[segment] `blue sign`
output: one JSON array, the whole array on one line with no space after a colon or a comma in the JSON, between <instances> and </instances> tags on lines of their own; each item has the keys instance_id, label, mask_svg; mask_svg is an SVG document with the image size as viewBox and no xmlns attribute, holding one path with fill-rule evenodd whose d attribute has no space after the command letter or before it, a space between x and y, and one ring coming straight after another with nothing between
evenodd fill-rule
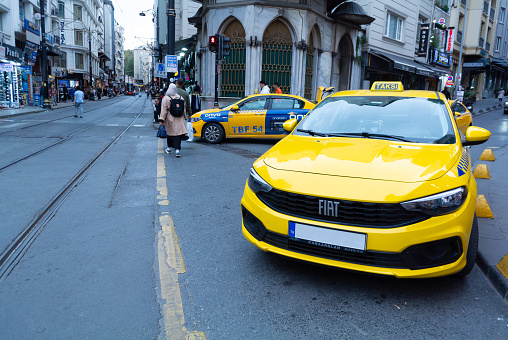
<instances>
[{"instance_id":1,"label":"blue sign","mask_svg":"<svg viewBox=\"0 0 508 340\"><path fill-rule=\"evenodd\" d=\"M166 71L170 73L174 73L178 71L178 63L177 56L175 55L169 55L165 57L165 59Z\"/></svg>"},{"instance_id":2,"label":"blue sign","mask_svg":"<svg viewBox=\"0 0 508 340\"><path fill-rule=\"evenodd\" d=\"M24 19L24 23L25 29L37 35L40 35L39 30L39 26L34 23L33 23L26 19Z\"/></svg>"}]
</instances>

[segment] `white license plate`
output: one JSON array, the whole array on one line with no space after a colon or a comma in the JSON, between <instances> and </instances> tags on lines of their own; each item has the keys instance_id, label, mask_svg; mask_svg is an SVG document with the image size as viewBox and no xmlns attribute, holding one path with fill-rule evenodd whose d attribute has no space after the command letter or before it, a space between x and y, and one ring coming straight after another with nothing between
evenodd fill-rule
<instances>
[{"instance_id":1,"label":"white license plate","mask_svg":"<svg viewBox=\"0 0 508 340\"><path fill-rule=\"evenodd\" d=\"M367 237L366 234L334 229L326 228L293 222L289 222L289 237L305 241L310 244L320 246L339 249L350 250L357 250L366 251L366 241Z\"/></svg>"}]
</instances>

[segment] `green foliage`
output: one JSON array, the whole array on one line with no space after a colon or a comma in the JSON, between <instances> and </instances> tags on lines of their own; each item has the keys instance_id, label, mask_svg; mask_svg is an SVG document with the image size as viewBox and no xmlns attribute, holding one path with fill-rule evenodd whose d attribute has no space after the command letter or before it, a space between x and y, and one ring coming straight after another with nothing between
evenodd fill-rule
<instances>
[{"instance_id":1,"label":"green foliage","mask_svg":"<svg viewBox=\"0 0 508 340\"><path fill-rule=\"evenodd\" d=\"M354 59L355 62L361 64L361 63L363 60L362 56L361 55L361 46L365 44L367 41L366 36L364 35L360 36L357 36L356 51L356 55ZM360 50L360 54L359 52Z\"/></svg>"},{"instance_id":2,"label":"green foliage","mask_svg":"<svg viewBox=\"0 0 508 340\"><path fill-rule=\"evenodd\" d=\"M134 58L133 51L131 50L125 50L124 55L125 71L126 75L129 75L130 77L134 77Z\"/></svg>"},{"instance_id":3,"label":"green foliage","mask_svg":"<svg viewBox=\"0 0 508 340\"><path fill-rule=\"evenodd\" d=\"M440 41L439 36L434 30L434 34L431 36L430 41L430 46L436 49L438 49L440 46Z\"/></svg>"}]
</instances>

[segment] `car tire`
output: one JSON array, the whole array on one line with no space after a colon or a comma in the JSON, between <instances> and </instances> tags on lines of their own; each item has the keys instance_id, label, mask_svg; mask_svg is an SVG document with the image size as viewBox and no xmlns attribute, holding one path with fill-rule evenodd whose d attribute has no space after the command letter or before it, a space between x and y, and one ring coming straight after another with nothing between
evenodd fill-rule
<instances>
[{"instance_id":1,"label":"car tire","mask_svg":"<svg viewBox=\"0 0 508 340\"><path fill-rule=\"evenodd\" d=\"M220 124L216 123L210 123L206 125L205 125L202 131L202 136L205 141L212 144L216 144L221 142L224 138L225 137L225 133L223 128Z\"/></svg>"},{"instance_id":2,"label":"car tire","mask_svg":"<svg viewBox=\"0 0 508 340\"><path fill-rule=\"evenodd\" d=\"M462 270L455 274L455 276L460 277L464 277L468 275L472 270L475 264L476 259L478 251L478 242L479 236L478 223L476 215L475 215L473 220L470 238L469 240L468 249L466 256L466 261L467 261L465 266Z\"/></svg>"}]
</instances>

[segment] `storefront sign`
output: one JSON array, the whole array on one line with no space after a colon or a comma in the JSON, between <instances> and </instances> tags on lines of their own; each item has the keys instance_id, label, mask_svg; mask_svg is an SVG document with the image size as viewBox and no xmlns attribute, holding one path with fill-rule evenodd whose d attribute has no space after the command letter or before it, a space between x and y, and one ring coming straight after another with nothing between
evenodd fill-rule
<instances>
[{"instance_id":1,"label":"storefront sign","mask_svg":"<svg viewBox=\"0 0 508 340\"><path fill-rule=\"evenodd\" d=\"M51 43L49 44L54 44L55 42L55 36L51 34L47 33L45 33L46 42Z\"/></svg>"},{"instance_id":2,"label":"storefront sign","mask_svg":"<svg viewBox=\"0 0 508 340\"><path fill-rule=\"evenodd\" d=\"M4 46L0 46L0 58L4 59L5 57L6 59L6 48Z\"/></svg>"},{"instance_id":3,"label":"storefront sign","mask_svg":"<svg viewBox=\"0 0 508 340\"><path fill-rule=\"evenodd\" d=\"M40 36L39 27L37 24L33 23L26 19L24 19L24 24L25 30L26 30L33 33Z\"/></svg>"},{"instance_id":4,"label":"storefront sign","mask_svg":"<svg viewBox=\"0 0 508 340\"><path fill-rule=\"evenodd\" d=\"M0 64L0 72L12 72L14 69L12 64Z\"/></svg>"},{"instance_id":5,"label":"storefront sign","mask_svg":"<svg viewBox=\"0 0 508 340\"><path fill-rule=\"evenodd\" d=\"M420 38L417 55L420 57L424 57L427 55L427 51L429 38L429 24L427 23L425 24L420 24Z\"/></svg>"},{"instance_id":6,"label":"storefront sign","mask_svg":"<svg viewBox=\"0 0 508 340\"><path fill-rule=\"evenodd\" d=\"M6 58L16 61L22 61L22 50L13 46L7 44L3 44L6 50L5 54Z\"/></svg>"},{"instance_id":7,"label":"storefront sign","mask_svg":"<svg viewBox=\"0 0 508 340\"><path fill-rule=\"evenodd\" d=\"M453 53L453 50L455 38L455 33L456 31L454 27L450 27L448 30L448 36L446 42L446 47L445 51L449 53Z\"/></svg>"},{"instance_id":8,"label":"storefront sign","mask_svg":"<svg viewBox=\"0 0 508 340\"><path fill-rule=\"evenodd\" d=\"M25 33L26 33L26 40L33 43L37 45L39 45L41 41L41 37L40 36L33 33L27 30Z\"/></svg>"},{"instance_id":9,"label":"storefront sign","mask_svg":"<svg viewBox=\"0 0 508 340\"><path fill-rule=\"evenodd\" d=\"M27 41L25 45L25 52L24 50L27 59L26 61L29 65L33 66L35 64L37 56L39 46L28 41Z\"/></svg>"},{"instance_id":10,"label":"storefront sign","mask_svg":"<svg viewBox=\"0 0 508 340\"><path fill-rule=\"evenodd\" d=\"M435 64L449 68L451 65L451 56L445 53L438 50L434 50L433 49L432 54L431 62Z\"/></svg>"},{"instance_id":11,"label":"storefront sign","mask_svg":"<svg viewBox=\"0 0 508 340\"><path fill-rule=\"evenodd\" d=\"M480 62L469 62L467 63L463 63L463 68L482 68L486 65L484 63Z\"/></svg>"}]
</instances>

